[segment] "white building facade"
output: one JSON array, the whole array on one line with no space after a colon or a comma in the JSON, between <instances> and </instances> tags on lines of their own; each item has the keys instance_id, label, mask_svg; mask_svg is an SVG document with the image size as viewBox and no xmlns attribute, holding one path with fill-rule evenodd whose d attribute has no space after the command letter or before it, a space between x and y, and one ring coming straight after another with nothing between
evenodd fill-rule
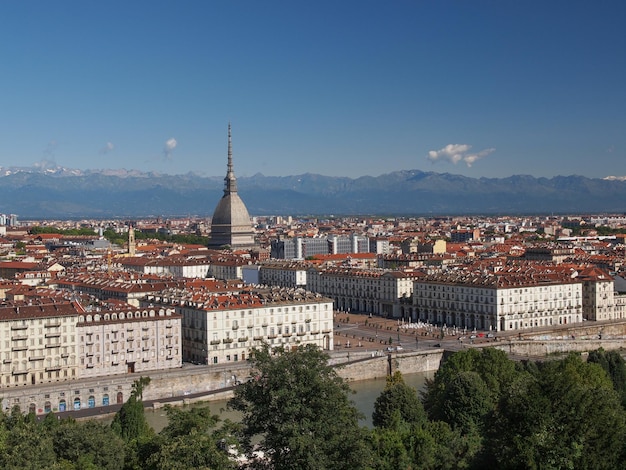
<instances>
[{"instance_id":1,"label":"white building facade","mask_svg":"<svg viewBox=\"0 0 626 470\"><path fill-rule=\"evenodd\" d=\"M504 331L521 330L582 322L582 283L568 276L552 274L542 275L538 272L522 274L484 274L460 272L432 274L416 282L413 293L414 319L435 324L488 331Z\"/></svg>"},{"instance_id":2,"label":"white building facade","mask_svg":"<svg viewBox=\"0 0 626 470\"><path fill-rule=\"evenodd\" d=\"M325 350L333 350L333 317L332 300L300 289L292 290L277 288L226 294L191 292L166 292L146 298L146 302L166 308L172 308L183 317L182 330L183 360L203 364L214 364L235 363L248 359L252 348L267 344L271 347L293 347L306 344L313 344Z\"/></svg>"},{"instance_id":3,"label":"white building facade","mask_svg":"<svg viewBox=\"0 0 626 470\"><path fill-rule=\"evenodd\" d=\"M178 368L182 366L182 347L180 339L182 317L170 309L144 308L130 311L98 312L86 312L78 317L77 331L78 339L78 354L81 378L131 373L143 373L148 371Z\"/></svg>"}]
</instances>

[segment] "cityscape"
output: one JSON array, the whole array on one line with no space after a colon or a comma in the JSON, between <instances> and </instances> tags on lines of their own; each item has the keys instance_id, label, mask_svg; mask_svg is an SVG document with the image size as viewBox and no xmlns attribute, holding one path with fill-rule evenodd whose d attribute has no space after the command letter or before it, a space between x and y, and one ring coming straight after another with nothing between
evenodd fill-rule
<instances>
[{"instance_id":1,"label":"cityscape","mask_svg":"<svg viewBox=\"0 0 626 470\"><path fill-rule=\"evenodd\" d=\"M185 363L217 367L245 365L253 350L267 343L271 348L312 344L328 352L336 351L334 331L339 313L358 315L370 321L377 318L465 334L493 338L503 334L545 335L557 328L626 321L626 215L601 215L402 218L344 217L326 219L285 216L251 217L238 191L233 160L230 124L224 192L211 218L64 221L58 220L22 221L14 214L0 216L3 256L0 266L2 302L2 372L0 378L5 412L15 407L38 414L105 407L128 398L132 381L119 378L178 369ZM100 386L72 392L96 378ZM386 340L377 342L381 351L393 346ZM224 387L209 380L203 390ZM359 357L359 342L353 342L353 358ZM194 236L192 242L175 241Z\"/></svg>"},{"instance_id":2,"label":"cityscape","mask_svg":"<svg viewBox=\"0 0 626 470\"><path fill-rule=\"evenodd\" d=\"M625 2L413 2L409 1L227 2L49 2L34 0L3 4L0 151L0 468L11 470L415 470L626 469L626 79Z\"/></svg>"}]
</instances>

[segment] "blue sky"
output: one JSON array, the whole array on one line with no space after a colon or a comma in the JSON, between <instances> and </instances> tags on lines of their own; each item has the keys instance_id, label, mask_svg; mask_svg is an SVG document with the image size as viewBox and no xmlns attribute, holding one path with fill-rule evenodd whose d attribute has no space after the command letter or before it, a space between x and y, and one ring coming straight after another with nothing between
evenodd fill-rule
<instances>
[{"instance_id":1,"label":"blue sky","mask_svg":"<svg viewBox=\"0 0 626 470\"><path fill-rule=\"evenodd\" d=\"M176 174L190 172L219 177L225 173L228 122L232 122L235 169L237 176L317 174L356 177L411 169L490 177L524 174L547 176L577 174L595 178L626 173L626 1L611 1L324 1L157 1L25 1L0 3L0 166L51 164L80 169L121 168Z\"/></svg>"}]
</instances>

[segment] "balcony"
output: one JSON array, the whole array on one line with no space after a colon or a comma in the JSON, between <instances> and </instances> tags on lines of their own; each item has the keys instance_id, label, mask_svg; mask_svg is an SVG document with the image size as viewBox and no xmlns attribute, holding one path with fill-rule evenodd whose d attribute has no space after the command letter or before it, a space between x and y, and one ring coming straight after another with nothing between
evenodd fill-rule
<instances>
[{"instance_id":1,"label":"balcony","mask_svg":"<svg viewBox=\"0 0 626 470\"><path fill-rule=\"evenodd\" d=\"M50 365L52 366L45 367L45 372L59 371L62 368L61 365Z\"/></svg>"},{"instance_id":2,"label":"balcony","mask_svg":"<svg viewBox=\"0 0 626 470\"><path fill-rule=\"evenodd\" d=\"M216 345L220 344L220 340L213 340L208 344L212 345Z\"/></svg>"},{"instance_id":3,"label":"balcony","mask_svg":"<svg viewBox=\"0 0 626 470\"><path fill-rule=\"evenodd\" d=\"M254 335L253 340L258 341L263 340L263 336L255 336Z\"/></svg>"},{"instance_id":4,"label":"balcony","mask_svg":"<svg viewBox=\"0 0 626 470\"><path fill-rule=\"evenodd\" d=\"M248 341L248 337L246 336L247 337L242 337L238 339L238 342L244 342Z\"/></svg>"},{"instance_id":5,"label":"balcony","mask_svg":"<svg viewBox=\"0 0 626 470\"><path fill-rule=\"evenodd\" d=\"M26 345L22 345L24 346L16 346L11 348L11 351L15 352L18 351L23 351L28 350L28 346Z\"/></svg>"},{"instance_id":6,"label":"balcony","mask_svg":"<svg viewBox=\"0 0 626 470\"><path fill-rule=\"evenodd\" d=\"M232 343L233 341L233 339L231 338L225 338L224 340L223 338L223 343Z\"/></svg>"},{"instance_id":7,"label":"balcony","mask_svg":"<svg viewBox=\"0 0 626 470\"><path fill-rule=\"evenodd\" d=\"M25 341L28 339L28 335L16 335L11 337L12 341Z\"/></svg>"},{"instance_id":8,"label":"balcony","mask_svg":"<svg viewBox=\"0 0 626 470\"><path fill-rule=\"evenodd\" d=\"M61 322L59 320L58 322L50 323L48 323L44 324L44 327L47 328L57 328L61 326Z\"/></svg>"},{"instance_id":9,"label":"balcony","mask_svg":"<svg viewBox=\"0 0 626 470\"><path fill-rule=\"evenodd\" d=\"M11 328L11 330L23 330L28 329L28 325L12 325Z\"/></svg>"},{"instance_id":10,"label":"balcony","mask_svg":"<svg viewBox=\"0 0 626 470\"><path fill-rule=\"evenodd\" d=\"M86 365L86 369L87 368L89 369L94 368L94 364L92 363L90 363Z\"/></svg>"}]
</instances>

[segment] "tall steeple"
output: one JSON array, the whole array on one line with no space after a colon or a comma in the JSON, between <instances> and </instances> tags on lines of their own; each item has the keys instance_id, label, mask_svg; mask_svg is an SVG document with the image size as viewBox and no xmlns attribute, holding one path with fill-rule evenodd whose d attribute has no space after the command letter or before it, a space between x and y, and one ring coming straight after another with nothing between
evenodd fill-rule
<instances>
[{"instance_id":1,"label":"tall steeple","mask_svg":"<svg viewBox=\"0 0 626 470\"><path fill-rule=\"evenodd\" d=\"M208 246L212 248L219 248L228 247L232 249L255 247L254 231L247 208L237 193L237 183L233 167L231 127L229 122L228 127L228 154L227 173L224 179L224 193L217 205L212 217L210 238Z\"/></svg>"},{"instance_id":2,"label":"tall steeple","mask_svg":"<svg viewBox=\"0 0 626 470\"><path fill-rule=\"evenodd\" d=\"M232 148L231 125L229 121L228 126L228 155L227 172L226 176L224 180L225 181L224 194L237 193L237 184L236 179L233 167Z\"/></svg>"},{"instance_id":3,"label":"tall steeple","mask_svg":"<svg viewBox=\"0 0 626 470\"><path fill-rule=\"evenodd\" d=\"M135 256L136 252L136 248L135 233L134 228L131 223L129 226L128 235L128 254L131 256Z\"/></svg>"}]
</instances>

